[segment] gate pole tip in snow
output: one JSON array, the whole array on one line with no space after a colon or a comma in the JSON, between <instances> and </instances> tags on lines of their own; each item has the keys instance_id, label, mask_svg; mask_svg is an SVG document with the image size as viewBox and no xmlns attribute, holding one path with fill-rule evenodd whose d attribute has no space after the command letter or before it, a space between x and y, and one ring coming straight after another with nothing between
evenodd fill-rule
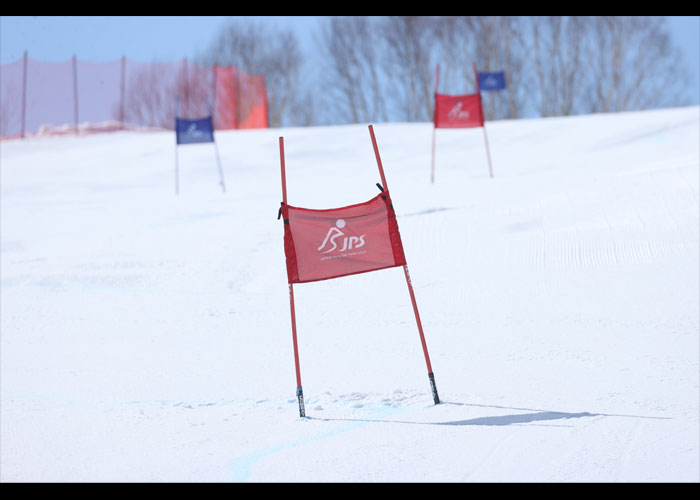
<instances>
[{"instance_id":1,"label":"gate pole tip in snow","mask_svg":"<svg viewBox=\"0 0 700 500\"><path fill-rule=\"evenodd\" d=\"M300 415L301 418L305 418L305 408L304 404L303 391L301 386L299 386L296 393L299 405L299 409Z\"/></svg>"},{"instance_id":2,"label":"gate pole tip in snow","mask_svg":"<svg viewBox=\"0 0 700 500\"><path fill-rule=\"evenodd\" d=\"M434 375L431 371L428 375L429 375L430 384L434 402L436 405L440 403L440 401L435 382Z\"/></svg>"}]
</instances>

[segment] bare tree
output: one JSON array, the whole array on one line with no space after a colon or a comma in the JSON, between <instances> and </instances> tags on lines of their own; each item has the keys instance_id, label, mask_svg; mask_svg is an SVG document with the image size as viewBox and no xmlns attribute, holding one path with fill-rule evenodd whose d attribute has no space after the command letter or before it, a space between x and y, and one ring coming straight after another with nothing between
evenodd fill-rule
<instances>
[{"instance_id":1,"label":"bare tree","mask_svg":"<svg viewBox=\"0 0 700 500\"><path fill-rule=\"evenodd\" d=\"M440 64L440 82L438 92L448 94L468 94L476 91L476 82L474 81L473 64L476 60L477 47L474 32L475 20L470 16L441 16L434 19L435 27L435 42L439 48L436 64ZM428 68L431 73L435 68Z\"/></svg>"},{"instance_id":2,"label":"bare tree","mask_svg":"<svg viewBox=\"0 0 700 500\"><path fill-rule=\"evenodd\" d=\"M613 112L648 109L652 107L684 104L677 96L681 94L681 90L688 84L689 78L687 71L682 65L680 53L672 46L670 38L665 29L665 19L658 17L599 16L591 19L592 33L596 54L592 67L591 79L585 112Z\"/></svg>"},{"instance_id":3,"label":"bare tree","mask_svg":"<svg viewBox=\"0 0 700 500\"><path fill-rule=\"evenodd\" d=\"M517 16L391 16L335 18L328 20L321 41L325 63L325 95L332 95L338 108L332 119L355 122L375 120L428 121L432 118L435 65L441 64L439 92L453 94L470 93L476 91L472 63L476 62L480 71L504 71L507 79L506 91L486 93L482 96L487 119L518 118L533 113L544 117L603 111L620 111L683 104L678 98L688 81L678 53L672 46L661 17Z\"/></svg>"},{"instance_id":4,"label":"bare tree","mask_svg":"<svg viewBox=\"0 0 700 500\"><path fill-rule=\"evenodd\" d=\"M198 118L206 116L210 111L211 102L209 101L214 85L213 69L202 67L187 60L177 63L138 64L127 81L123 116L120 103L115 103L112 112L114 118L130 124L161 128L174 129L176 106L178 118Z\"/></svg>"},{"instance_id":5,"label":"bare tree","mask_svg":"<svg viewBox=\"0 0 700 500\"><path fill-rule=\"evenodd\" d=\"M428 16L392 16L383 19L380 28L383 34L386 46L385 56L382 62L389 74L386 91L398 97L398 119L409 121L427 121L432 120L434 79L433 69L437 60L436 30L437 28L436 19Z\"/></svg>"},{"instance_id":6,"label":"bare tree","mask_svg":"<svg viewBox=\"0 0 700 500\"><path fill-rule=\"evenodd\" d=\"M500 46L501 42L501 18L496 16L480 16L472 19L471 23L474 28L473 30L476 42L476 49L477 55L476 59L480 62L478 68L482 71L495 71L502 67L501 62ZM486 120L492 120L503 115L501 93L495 94L488 93L485 97L482 93L482 103Z\"/></svg>"},{"instance_id":7,"label":"bare tree","mask_svg":"<svg viewBox=\"0 0 700 500\"><path fill-rule=\"evenodd\" d=\"M506 90L500 94L504 97L505 105L501 117L513 119L522 117L526 106L526 102L529 97L528 80L526 71L527 51L527 45L523 33L523 19L516 16L503 16L498 19L499 29L501 33L500 60L497 69L505 72L506 80Z\"/></svg>"},{"instance_id":8,"label":"bare tree","mask_svg":"<svg viewBox=\"0 0 700 500\"><path fill-rule=\"evenodd\" d=\"M432 118L434 102L435 66L441 65L439 92L457 94L476 92L473 65L478 59L481 70L505 70L509 78L507 91L487 96L484 100L487 118L521 117L527 95L524 89L523 71L526 48L522 34L521 18L514 17L432 16L394 16L390 17L354 17L330 18L323 28L320 44L324 57L326 93L333 96L337 119L354 122L391 119L410 121L426 121Z\"/></svg>"},{"instance_id":9,"label":"bare tree","mask_svg":"<svg viewBox=\"0 0 700 500\"><path fill-rule=\"evenodd\" d=\"M597 16L591 17L567 16L530 17L531 50L539 105L540 116L556 116L595 112L612 112L648 109L652 107L679 105L683 103L677 97L688 82L688 74L680 61L680 54L672 45L662 17Z\"/></svg>"},{"instance_id":10,"label":"bare tree","mask_svg":"<svg viewBox=\"0 0 700 500\"><path fill-rule=\"evenodd\" d=\"M126 94L124 109L124 121L127 123L153 127L173 129L175 124L175 116L174 112L177 83L177 79L170 78L170 75L164 74L159 64L148 65L131 76L127 85L129 90ZM114 109L115 116L122 111L116 105Z\"/></svg>"},{"instance_id":11,"label":"bare tree","mask_svg":"<svg viewBox=\"0 0 700 500\"><path fill-rule=\"evenodd\" d=\"M515 118L521 117L528 94L525 66L528 48L523 35L523 18L512 16L478 16L470 18L468 22L476 47L472 61L477 62L479 71L504 71L507 81L506 90L495 92L486 92L482 94L483 105L486 119Z\"/></svg>"},{"instance_id":12,"label":"bare tree","mask_svg":"<svg viewBox=\"0 0 700 500\"><path fill-rule=\"evenodd\" d=\"M588 18L575 16L540 16L530 18L530 24L532 41L531 51L534 62L534 69L540 103L539 110L541 116L558 116L574 114L577 110L578 102L582 95L584 80L587 74L593 54L584 43L588 35L590 26Z\"/></svg>"},{"instance_id":13,"label":"bare tree","mask_svg":"<svg viewBox=\"0 0 700 500\"><path fill-rule=\"evenodd\" d=\"M293 110L299 109L299 90L302 86L302 72L303 58L297 37L293 32L272 30L268 26L252 20L236 19L221 30L210 47L200 59L207 65L234 66L250 74L263 75L269 100L269 122L271 127L276 127L299 124Z\"/></svg>"},{"instance_id":14,"label":"bare tree","mask_svg":"<svg viewBox=\"0 0 700 500\"><path fill-rule=\"evenodd\" d=\"M360 16L351 17L331 17L322 27L320 42L324 62L324 83L330 97L329 107L336 120L355 122L385 121L388 117L385 96L381 85L383 74L380 65L379 57L381 41L376 19Z\"/></svg>"}]
</instances>

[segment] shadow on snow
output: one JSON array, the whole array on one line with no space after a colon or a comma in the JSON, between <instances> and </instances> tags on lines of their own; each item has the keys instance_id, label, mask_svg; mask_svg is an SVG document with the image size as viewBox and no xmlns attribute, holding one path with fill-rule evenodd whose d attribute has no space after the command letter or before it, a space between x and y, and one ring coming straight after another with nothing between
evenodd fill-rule
<instances>
[{"instance_id":1,"label":"shadow on snow","mask_svg":"<svg viewBox=\"0 0 700 500\"><path fill-rule=\"evenodd\" d=\"M518 408L447 402L442 402L441 405L453 405L485 407L528 411L528 413L521 413L505 415L480 417L462 420L441 422L417 422L393 420L350 418L331 418L305 417L309 419L327 421L359 421L427 425L470 426L502 426L533 423L538 422L594 417L628 417L635 418L668 419L668 417L659 417L635 415L610 414L583 412L574 413Z\"/></svg>"}]
</instances>

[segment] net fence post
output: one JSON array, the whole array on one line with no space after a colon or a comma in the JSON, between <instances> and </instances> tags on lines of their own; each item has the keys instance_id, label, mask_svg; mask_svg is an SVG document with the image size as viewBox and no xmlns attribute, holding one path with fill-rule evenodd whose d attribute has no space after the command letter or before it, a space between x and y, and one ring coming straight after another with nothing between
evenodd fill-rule
<instances>
[{"instance_id":1,"label":"net fence post","mask_svg":"<svg viewBox=\"0 0 700 500\"><path fill-rule=\"evenodd\" d=\"M79 133L79 115L78 98L77 65L77 57L75 54L72 59L73 79L74 108L74 122L75 134L78 135Z\"/></svg>"},{"instance_id":2,"label":"net fence post","mask_svg":"<svg viewBox=\"0 0 700 500\"><path fill-rule=\"evenodd\" d=\"M21 107L22 111L21 118L21 138L25 139L26 117L26 106L27 84L28 57L28 52L25 50L23 60L23 73L22 96L22 102Z\"/></svg>"}]
</instances>

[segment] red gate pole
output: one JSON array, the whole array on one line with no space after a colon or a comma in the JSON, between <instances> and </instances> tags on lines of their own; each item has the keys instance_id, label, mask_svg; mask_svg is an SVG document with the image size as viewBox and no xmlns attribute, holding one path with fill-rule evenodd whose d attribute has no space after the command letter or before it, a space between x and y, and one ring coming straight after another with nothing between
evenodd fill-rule
<instances>
[{"instance_id":1,"label":"red gate pole","mask_svg":"<svg viewBox=\"0 0 700 500\"><path fill-rule=\"evenodd\" d=\"M477 93L479 94L479 100L481 108L482 116L482 127L484 135L485 140L485 144L489 169L490 177L493 178L493 173L490 154L485 125L484 113L483 108L483 102L481 97L480 86L477 69L475 63L473 63L473 68L475 76L475 81L477 89Z\"/></svg>"},{"instance_id":2,"label":"red gate pole","mask_svg":"<svg viewBox=\"0 0 700 500\"><path fill-rule=\"evenodd\" d=\"M120 93L120 114L121 130L124 130L125 126L125 90L126 68L126 57L122 55L121 62L121 70Z\"/></svg>"},{"instance_id":3,"label":"red gate pole","mask_svg":"<svg viewBox=\"0 0 700 500\"><path fill-rule=\"evenodd\" d=\"M380 175L384 189L388 191L388 187L382 165L374 132L372 125L369 125L369 130L377 162Z\"/></svg>"},{"instance_id":4,"label":"red gate pole","mask_svg":"<svg viewBox=\"0 0 700 500\"><path fill-rule=\"evenodd\" d=\"M489 168L490 177L493 178L493 173L491 161L489 147L485 126L486 125L482 126L484 135L486 149ZM483 109L482 112L483 114Z\"/></svg>"},{"instance_id":5,"label":"red gate pole","mask_svg":"<svg viewBox=\"0 0 700 500\"><path fill-rule=\"evenodd\" d=\"M413 307L419 333L423 351L426 363L433 397L435 404L439 404L440 402L431 365L426 342L413 289L408 270L407 264L403 264L404 271L409 292ZM389 192L385 177L372 125L369 125L369 130L382 182L384 189Z\"/></svg>"},{"instance_id":6,"label":"red gate pole","mask_svg":"<svg viewBox=\"0 0 700 500\"><path fill-rule=\"evenodd\" d=\"M424 334L411 281L407 265L406 263L403 267L409 292L411 299L417 324L423 351L424 353L432 393L435 405L440 403L439 397L435 383L434 375L430 361Z\"/></svg>"},{"instance_id":7,"label":"red gate pole","mask_svg":"<svg viewBox=\"0 0 700 500\"><path fill-rule=\"evenodd\" d=\"M298 350L296 325L293 288L293 284L289 283L290 310L291 314L291 321L294 353L296 376L297 388L296 393L298 400L300 417L305 417L305 411L302 386L301 382L300 369ZM285 206L287 203L285 166L284 149L284 141L282 136L279 140L281 171L283 202Z\"/></svg>"}]
</instances>

